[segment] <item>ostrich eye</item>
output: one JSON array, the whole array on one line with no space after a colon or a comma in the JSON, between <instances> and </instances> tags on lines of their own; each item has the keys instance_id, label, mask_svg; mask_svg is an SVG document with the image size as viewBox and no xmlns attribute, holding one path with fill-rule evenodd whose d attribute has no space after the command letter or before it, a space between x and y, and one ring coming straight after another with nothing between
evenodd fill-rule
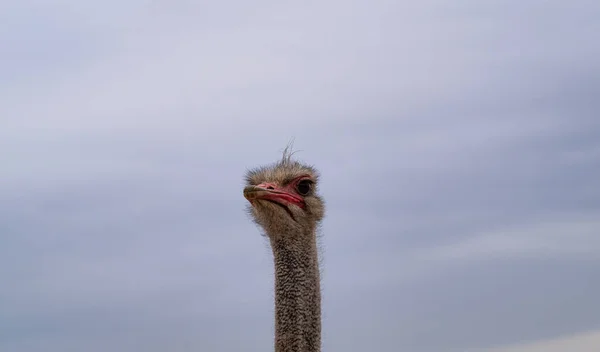
<instances>
[{"instance_id":1,"label":"ostrich eye","mask_svg":"<svg viewBox=\"0 0 600 352\"><path fill-rule=\"evenodd\" d=\"M303 195L303 196L308 194L310 192L312 184L312 181L308 180L301 180L297 185L296 187L299 193L299 194Z\"/></svg>"}]
</instances>

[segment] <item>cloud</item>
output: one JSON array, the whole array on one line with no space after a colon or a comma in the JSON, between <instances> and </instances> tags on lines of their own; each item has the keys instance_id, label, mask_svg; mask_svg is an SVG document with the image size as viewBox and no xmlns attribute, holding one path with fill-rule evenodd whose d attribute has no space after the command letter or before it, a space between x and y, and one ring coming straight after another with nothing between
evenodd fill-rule
<instances>
[{"instance_id":1,"label":"cloud","mask_svg":"<svg viewBox=\"0 0 600 352\"><path fill-rule=\"evenodd\" d=\"M537 342L513 347L493 349L489 352L542 352L540 351L548 352L571 351L591 352L596 350L600 343L600 333L595 331L587 333L579 334L546 341Z\"/></svg>"},{"instance_id":2,"label":"cloud","mask_svg":"<svg viewBox=\"0 0 600 352\"><path fill-rule=\"evenodd\" d=\"M597 220L599 214L592 214L584 218L569 219L556 218L543 220L539 223L514 229L502 229L483 234L476 234L466 240L449 245L436 247L424 255L427 259L434 260L491 260L500 258L509 259L515 256L534 257L572 256L580 259L587 258L596 260L600 249L600 242L596 235L600 230L600 224Z\"/></svg>"}]
</instances>

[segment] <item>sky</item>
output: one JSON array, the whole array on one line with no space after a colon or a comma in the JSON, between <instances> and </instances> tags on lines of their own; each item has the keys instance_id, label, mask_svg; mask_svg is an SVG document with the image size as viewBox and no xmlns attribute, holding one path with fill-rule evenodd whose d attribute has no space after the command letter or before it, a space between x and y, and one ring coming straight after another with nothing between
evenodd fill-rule
<instances>
[{"instance_id":1,"label":"sky","mask_svg":"<svg viewBox=\"0 0 600 352\"><path fill-rule=\"evenodd\" d=\"M267 351L273 348L273 267L268 243L244 211L243 177L247 169L274 162L292 137L297 159L315 165L322 174L320 189L328 207L322 230L323 351L399 351L426 352L505 351L595 350L600 343L600 134L600 46L598 42L600 3L594 1L529 0L317 1L142 1L8 0L0 3L0 344L0 350L13 352L126 351ZM585 347L564 347L567 340Z\"/></svg>"}]
</instances>

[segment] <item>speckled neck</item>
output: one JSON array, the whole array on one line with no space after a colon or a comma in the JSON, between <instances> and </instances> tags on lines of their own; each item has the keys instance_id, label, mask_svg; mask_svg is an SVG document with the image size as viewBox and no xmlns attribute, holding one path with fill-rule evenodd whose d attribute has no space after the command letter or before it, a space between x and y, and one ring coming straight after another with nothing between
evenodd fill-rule
<instances>
[{"instance_id":1,"label":"speckled neck","mask_svg":"<svg viewBox=\"0 0 600 352\"><path fill-rule=\"evenodd\" d=\"M298 232L275 236L270 236L274 256L275 278L275 352L321 352L321 310L320 279L316 238L314 232L306 233Z\"/></svg>"}]
</instances>

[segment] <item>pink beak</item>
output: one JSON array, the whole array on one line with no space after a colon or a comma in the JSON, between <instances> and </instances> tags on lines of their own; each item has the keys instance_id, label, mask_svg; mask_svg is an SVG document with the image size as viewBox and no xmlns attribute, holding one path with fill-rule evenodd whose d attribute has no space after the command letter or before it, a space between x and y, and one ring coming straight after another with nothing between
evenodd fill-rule
<instances>
[{"instance_id":1,"label":"pink beak","mask_svg":"<svg viewBox=\"0 0 600 352\"><path fill-rule=\"evenodd\" d=\"M244 197L252 204L254 200L266 200L275 202L285 206L292 204L296 205L302 208L305 206L304 201L300 196L290 193L289 191L280 189L276 185L268 183L264 183L256 186L248 186L243 189Z\"/></svg>"}]
</instances>

